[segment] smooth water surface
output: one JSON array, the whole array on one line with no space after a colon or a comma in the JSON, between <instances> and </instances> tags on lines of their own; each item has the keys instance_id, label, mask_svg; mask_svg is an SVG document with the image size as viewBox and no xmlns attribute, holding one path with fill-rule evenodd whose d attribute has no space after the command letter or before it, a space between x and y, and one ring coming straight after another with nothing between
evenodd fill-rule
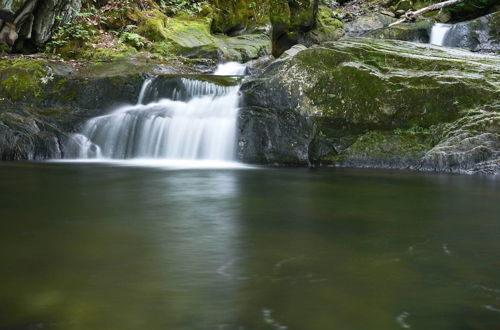
<instances>
[{"instance_id":1,"label":"smooth water surface","mask_svg":"<svg viewBox=\"0 0 500 330\"><path fill-rule=\"evenodd\" d=\"M95 164L43 163L2 163L0 169L0 329L126 330L131 329L342 329L500 329L500 179L384 171L333 169L211 169L169 170L162 168Z\"/></svg>"}]
</instances>

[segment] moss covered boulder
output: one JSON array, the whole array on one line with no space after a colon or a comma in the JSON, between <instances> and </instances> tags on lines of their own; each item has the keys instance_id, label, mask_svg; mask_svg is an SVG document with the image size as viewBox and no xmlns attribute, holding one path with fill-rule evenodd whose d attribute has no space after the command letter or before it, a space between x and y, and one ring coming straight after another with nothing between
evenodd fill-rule
<instances>
[{"instance_id":1,"label":"moss covered boulder","mask_svg":"<svg viewBox=\"0 0 500 330\"><path fill-rule=\"evenodd\" d=\"M362 16L358 17L354 20L346 25L346 32L347 36L354 37L360 36L368 32L384 28L397 20L395 18L378 12L372 12Z\"/></svg>"},{"instance_id":2,"label":"moss covered boulder","mask_svg":"<svg viewBox=\"0 0 500 330\"><path fill-rule=\"evenodd\" d=\"M439 127L445 123L451 123L461 118L471 109L491 103L500 97L500 58L494 56L478 55L468 52L398 41L357 38L328 43L298 52L295 56L272 64L259 76L249 80L243 85L244 105L265 110L285 119L290 113L298 114L313 124L311 130L293 130L297 141L302 140L302 148L308 148L308 159L304 161L303 152L297 153L295 160L297 164L315 163L366 166L416 167L419 159L441 140ZM240 154L251 160L256 151L246 152L247 143L241 146ZM253 134L242 128L247 142ZM280 138L277 134L270 143L275 143ZM282 138L290 141L290 135Z\"/></svg>"},{"instance_id":3,"label":"moss covered boulder","mask_svg":"<svg viewBox=\"0 0 500 330\"><path fill-rule=\"evenodd\" d=\"M300 42L301 38L305 32L311 31L316 26L319 0L277 0L271 2L270 15L270 19L272 24L273 56L278 57L286 50L292 46Z\"/></svg>"},{"instance_id":4,"label":"moss covered boulder","mask_svg":"<svg viewBox=\"0 0 500 330\"><path fill-rule=\"evenodd\" d=\"M153 10L144 12L136 11L134 18L138 26L135 32L151 41L152 45L149 51L159 54L163 57L182 56L193 58L208 58L218 60L246 61L266 55L270 53L271 42L270 37L263 33L253 34L246 34L234 37L230 37L225 35L215 35L211 33L211 20L207 17L186 17L182 16L174 18L168 17L159 10Z\"/></svg>"},{"instance_id":5,"label":"moss covered boulder","mask_svg":"<svg viewBox=\"0 0 500 330\"><path fill-rule=\"evenodd\" d=\"M211 29L213 33L221 33L229 35L236 35L246 33L252 33L265 27L270 24L269 10L271 5L269 0L236 0L232 1L222 0L210 0L213 8Z\"/></svg>"},{"instance_id":6,"label":"moss covered boulder","mask_svg":"<svg viewBox=\"0 0 500 330\"><path fill-rule=\"evenodd\" d=\"M434 23L434 21L427 19L422 19L415 22L406 23L402 24L398 24L393 26L366 32L362 35L365 37L400 40L424 43L429 43L431 30Z\"/></svg>"}]
</instances>

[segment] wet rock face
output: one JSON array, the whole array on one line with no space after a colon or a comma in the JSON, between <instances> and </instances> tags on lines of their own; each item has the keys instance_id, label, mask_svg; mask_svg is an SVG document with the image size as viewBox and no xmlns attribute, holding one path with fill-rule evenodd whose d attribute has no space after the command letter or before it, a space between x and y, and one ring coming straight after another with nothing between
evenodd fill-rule
<instances>
[{"instance_id":1,"label":"wet rock face","mask_svg":"<svg viewBox=\"0 0 500 330\"><path fill-rule=\"evenodd\" d=\"M267 155L261 158L279 162L281 155L272 156L278 144L287 150L287 164L330 164L334 165L407 168L471 172L479 163L490 161L496 157L497 143L494 136L500 133L498 124L493 124L490 129L477 125L476 131L456 136L441 127L452 122L457 127L465 127L461 120L472 109L478 109L500 98L499 71L500 59L494 56L478 55L469 52L397 41L358 38L339 41L300 51L293 56L274 63L267 67L261 75L251 78L242 86L243 100L242 114L257 112L258 124L244 118L240 122L240 131L245 143L239 145L243 160L245 153ZM442 143L447 156L456 148L464 152L458 167L443 161L439 153L430 151ZM479 145L484 145L488 151L477 154ZM447 139L453 147L445 149ZM492 109L484 111L498 115ZM278 117L281 126L276 130Z\"/></svg>"},{"instance_id":2,"label":"wet rock face","mask_svg":"<svg viewBox=\"0 0 500 330\"><path fill-rule=\"evenodd\" d=\"M13 113L5 113L0 113L0 160L17 160L57 158L61 158L61 147L58 140L64 135L54 127L46 124L36 119Z\"/></svg>"},{"instance_id":3,"label":"wet rock face","mask_svg":"<svg viewBox=\"0 0 500 330\"><path fill-rule=\"evenodd\" d=\"M500 173L500 104L497 104L485 107L472 111L462 118L450 124L444 133L441 141L424 155L417 167L421 169L427 169L443 171L467 173L477 173L496 174Z\"/></svg>"},{"instance_id":4,"label":"wet rock face","mask_svg":"<svg viewBox=\"0 0 500 330\"><path fill-rule=\"evenodd\" d=\"M13 43L5 38L6 34L13 28L0 20L0 42L4 42L8 44L12 43L11 47L18 50L23 49L28 44L32 47L36 47L41 46L47 42L58 27L71 21L77 14L80 10L82 4L82 0L21 0L17 1L7 0L0 1L0 12L8 13L12 14L11 22L17 35Z\"/></svg>"},{"instance_id":5,"label":"wet rock face","mask_svg":"<svg viewBox=\"0 0 500 330\"><path fill-rule=\"evenodd\" d=\"M294 45L300 42L303 37L305 32L312 30L316 25L319 1L317 0L276 0L271 3L270 14L270 18L272 26L272 43L273 41L272 53L275 57L279 57L282 53Z\"/></svg>"},{"instance_id":6,"label":"wet rock face","mask_svg":"<svg viewBox=\"0 0 500 330\"><path fill-rule=\"evenodd\" d=\"M210 0L214 10L211 27L212 33L223 33L227 35L238 35L244 33L252 33L259 29L261 29L265 26L270 24L269 15L270 1L266 0L236 0L232 1L218 0Z\"/></svg>"},{"instance_id":7,"label":"wet rock face","mask_svg":"<svg viewBox=\"0 0 500 330\"><path fill-rule=\"evenodd\" d=\"M476 19L460 23L452 24L450 30L445 34L443 46L462 48L476 52L485 52L496 53L500 52L500 12L496 12L491 14L480 17ZM406 23L366 32L362 36L374 38L401 40L425 43L429 42L430 35L434 21L426 19L411 23Z\"/></svg>"},{"instance_id":8,"label":"wet rock face","mask_svg":"<svg viewBox=\"0 0 500 330\"><path fill-rule=\"evenodd\" d=\"M274 112L264 108L252 107L245 107L240 111L239 120L239 136L237 148L238 158L244 162L256 164L266 164L287 165L308 164L309 160L309 146L313 137L313 128L312 124L308 119L293 112Z\"/></svg>"},{"instance_id":9,"label":"wet rock face","mask_svg":"<svg viewBox=\"0 0 500 330\"><path fill-rule=\"evenodd\" d=\"M457 47L467 49L474 51L489 52L500 52L500 11L470 21L454 24L445 37L444 46Z\"/></svg>"},{"instance_id":10,"label":"wet rock face","mask_svg":"<svg viewBox=\"0 0 500 330\"><path fill-rule=\"evenodd\" d=\"M375 30L381 29L396 21L395 17L391 17L380 13L375 12L357 18L351 22L346 25L346 35L350 37L356 37L361 36L366 33Z\"/></svg>"},{"instance_id":11,"label":"wet rock face","mask_svg":"<svg viewBox=\"0 0 500 330\"><path fill-rule=\"evenodd\" d=\"M63 142L67 139L69 133L75 132L81 124L90 118L101 115L122 104L135 104L146 75L167 74L158 79L158 83L173 89L179 84L179 77L185 68L170 67L140 62L136 60L123 62L90 64L76 69L69 65L38 60L15 59L0 61L0 160L23 160L59 158L65 153ZM233 82L221 81L220 84Z\"/></svg>"},{"instance_id":12,"label":"wet rock face","mask_svg":"<svg viewBox=\"0 0 500 330\"><path fill-rule=\"evenodd\" d=\"M399 24L391 27L387 27L367 32L362 36L367 37L385 39L401 40L414 42L425 43L429 43L430 37L430 32L434 23L430 20L420 20L416 22L410 23Z\"/></svg>"}]
</instances>

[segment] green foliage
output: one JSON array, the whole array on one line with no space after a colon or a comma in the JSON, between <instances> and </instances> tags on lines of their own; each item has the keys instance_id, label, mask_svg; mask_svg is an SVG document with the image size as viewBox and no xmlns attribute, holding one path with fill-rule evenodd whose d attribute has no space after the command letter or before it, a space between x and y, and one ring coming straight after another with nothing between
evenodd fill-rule
<instances>
[{"instance_id":1,"label":"green foliage","mask_svg":"<svg viewBox=\"0 0 500 330\"><path fill-rule=\"evenodd\" d=\"M177 14L184 13L190 15L196 15L201 13L207 5L206 1L202 0L160 0L159 2L161 9L167 10L171 12L175 15Z\"/></svg>"},{"instance_id":2,"label":"green foliage","mask_svg":"<svg viewBox=\"0 0 500 330\"><path fill-rule=\"evenodd\" d=\"M92 25L86 22L77 22L75 23L70 23L66 25L60 27L56 33L53 36L50 42L46 46L46 51L50 52L54 52L58 49L68 45L72 41L77 41L80 43L91 41L96 34L96 28Z\"/></svg>"},{"instance_id":3,"label":"green foliage","mask_svg":"<svg viewBox=\"0 0 500 330\"><path fill-rule=\"evenodd\" d=\"M55 52L59 49L68 45L72 42L78 44L82 44L91 41L97 33L97 23L89 18L96 16L97 10L93 6L84 11L80 12L76 20L60 26L52 37L51 41L46 46L46 52ZM56 22L60 21L61 17L56 17Z\"/></svg>"},{"instance_id":4,"label":"green foliage","mask_svg":"<svg viewBox=\"0 0 500 330\"><path fill-rule=\"evenodd\" d=\"M119 40L120 42L128 44L134 47L139 49L144 47L146 43L146 39L140 35L136 33L130 32L125 32L120 36Z\"/></svg>"},{"instance_id":5,"label":"green foliage","mask_svg":"<svg viewBox=\"0 0 500 330\"><path fill-rule=\"evenodd\" d=\"M0 62L0 90L1 94L13 101L17 101L24 98L35 97L37 98L41 95L42 87L48 80L48 69L44 66L42 61L20 58L22 59L5 60Z\"/></svg>"}]
</instances>

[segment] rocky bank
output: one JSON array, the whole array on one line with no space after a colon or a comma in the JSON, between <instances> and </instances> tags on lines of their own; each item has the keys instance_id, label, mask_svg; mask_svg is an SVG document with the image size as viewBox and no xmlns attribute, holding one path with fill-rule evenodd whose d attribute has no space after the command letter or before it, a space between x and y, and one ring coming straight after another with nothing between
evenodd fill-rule
<instances>
[{"instance_id":1,"label":"rocky bank","mask_svg":"<svg viewBox=\"0 0 500 330\"><path fill-rule=\"evenodd\" d=\"M500 72L498 13L490 6L477 17L467 11L448 13L448 19L463 19L455 27L453 48L427 45L435 17L390 27L404 3L379 2L370 4L372 11L356 6L363 1L348 2L343 6L317 1L235 1L225 8L219 0L204 3L191 18L153 2L143 8L134 7L123 16L108 19L91 41L99 40L91 50L84 40L67 40L54 46L64 59L42 56L4 56L0 61L0 160L15 160L62 158L65 153L65 142L69 134L76 131L85 120L100 115L121 104L135 102L146 77L159 76L155 81L166 94L179 86L179 78L187 76L226 85L238 83L234 78L207 75L218 61L248 62L250 76L244 79L241 89L241 107L238 124L238 159L247 163L286 166L334 166L375 167L468 173L499 174L500 170ZM8 51L35 49L50 40L56 40L65 19L53 20L46 14L40 14L40 0L30 7L28 2L0 2L11 14L10 20L17 20L17 37ZM111 48L100 41L119 24L131 26L121 32L139 39L110 42ZM102 1L97 12L117 13L112 1ZM67 12L68 5L75 10L83 3L74 0L62 6L53 0L54 8ZM41 25L50 39L41 39ZM23 21L19 17L26 9L31 9ZM44 16L44 24L36 22Z\"/></svg>"}]
</instances>

